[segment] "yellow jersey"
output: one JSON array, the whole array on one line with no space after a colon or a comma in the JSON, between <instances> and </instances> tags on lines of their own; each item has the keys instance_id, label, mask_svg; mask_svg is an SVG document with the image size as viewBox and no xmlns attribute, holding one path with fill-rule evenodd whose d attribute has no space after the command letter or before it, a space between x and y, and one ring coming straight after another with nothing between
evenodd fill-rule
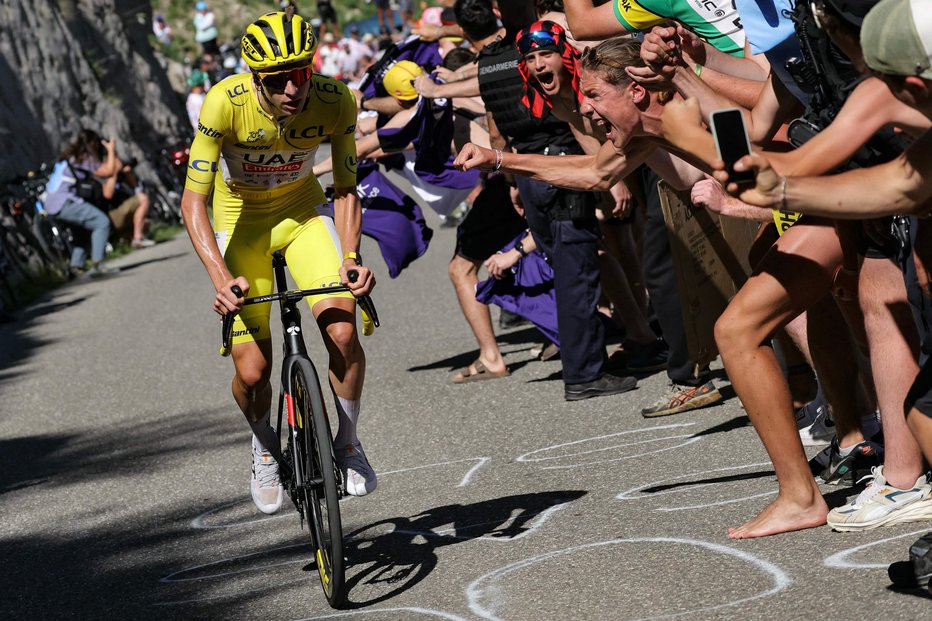
<instances>
[{"instance_id":1,"label":"yellow jersey","mask_svg":"<svg viewBox=\"0 0 932 621\"><path fill-rule=\"evenodd\" d=\"M206 97L200 115L197 132L191 148L185 188L205 195L215 190L214 202L250 206L257 201L279 198L297 190L311 206L325 202L324 193L312 170L317 149L326 138L330 138L334 164L333 171L335 187L354 187L356 183L355 133L357 113L355 97L342 82L318 74L313 75L304 108L299 112L278 121L261 107L251 73L227 77L212 87Z\"/></svg>"}]
</instances>

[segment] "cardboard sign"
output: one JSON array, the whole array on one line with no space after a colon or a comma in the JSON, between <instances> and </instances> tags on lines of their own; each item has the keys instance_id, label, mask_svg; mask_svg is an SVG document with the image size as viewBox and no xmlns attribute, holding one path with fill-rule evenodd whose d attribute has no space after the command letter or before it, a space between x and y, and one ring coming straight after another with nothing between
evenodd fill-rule
<instances>
[{"instance_id":1,"label":"cardboard sign","mask_svg":"<svg viewBox=\"0 0 932 621\"><path fill-rule=\"evenodd\" d=\"M690 358L697 363L697 371L711 362L719 355L714 338L714 325L730 300L744 283L751 271L747 256L760 223L748 220L721 216L692 204L689 192L675 191L662 181L658 185L660 200L670 240Z\"/></svg>"}]
</instances>

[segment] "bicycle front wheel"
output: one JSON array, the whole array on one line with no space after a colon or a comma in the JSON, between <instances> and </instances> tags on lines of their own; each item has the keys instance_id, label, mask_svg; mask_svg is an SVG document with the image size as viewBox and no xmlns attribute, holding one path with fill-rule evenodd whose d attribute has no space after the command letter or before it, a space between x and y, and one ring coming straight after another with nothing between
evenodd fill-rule
<instances>
[{"instance_id":1,"label":"bicycle front wheel","mask_svg":"<svg viewBox=\"0 0 932 621\"><path fill-rule=\"evenodd\" d=\"M343 538L339 504L339 496L330 429L317 375L309 361L301 359L292 366L290 381L294 409L295 449L296 472L299 465L303 475L303 485L298 491L304 516L308 523L315 552L315 558L323 590L330 605L335 608L342 604L344 598L345 564L343 554Z\"/></svg>"}]
</instances>

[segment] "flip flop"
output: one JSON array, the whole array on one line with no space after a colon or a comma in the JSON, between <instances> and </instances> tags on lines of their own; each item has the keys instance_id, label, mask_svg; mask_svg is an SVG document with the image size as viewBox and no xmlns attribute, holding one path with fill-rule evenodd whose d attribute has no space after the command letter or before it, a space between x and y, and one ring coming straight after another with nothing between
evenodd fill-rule
<instances>
[{"instance_id":1,"label":"flip flop","mask_svg":"<svg viewBox=\"0 0 932 621\"><path fill-rule=\"evenodd\" d=\"M508 369L498 372L489 371L479 359L472 364L475 368L475 373L471 373L468 366L456 372L451 378L452 383L460 384L498 378L507 377L511 374Z\"/></svg>"}]
</instances>

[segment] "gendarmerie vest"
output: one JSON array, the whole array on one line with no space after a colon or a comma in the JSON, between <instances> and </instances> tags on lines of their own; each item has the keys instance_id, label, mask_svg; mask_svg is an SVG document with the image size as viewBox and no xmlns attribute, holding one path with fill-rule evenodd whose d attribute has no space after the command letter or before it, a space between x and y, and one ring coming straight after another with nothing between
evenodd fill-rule
<instances>
[{"instance_id":1,"label":"gendarmerie vest","mask_svg":"<svg viewBox=\"0 0 932 621\"><path fill-rule=\"evenodd\" d=\"M480 93L487 110L491 112L498 129L510 142L518 153L581 153L580 149L567 124L556 119L548 110L542 119L534 119L528 110L521 102L524 92L523 78L517 68L519 55L513 41L499 40L481 49L478 64Z\"/></svg>"}]
</instances>

